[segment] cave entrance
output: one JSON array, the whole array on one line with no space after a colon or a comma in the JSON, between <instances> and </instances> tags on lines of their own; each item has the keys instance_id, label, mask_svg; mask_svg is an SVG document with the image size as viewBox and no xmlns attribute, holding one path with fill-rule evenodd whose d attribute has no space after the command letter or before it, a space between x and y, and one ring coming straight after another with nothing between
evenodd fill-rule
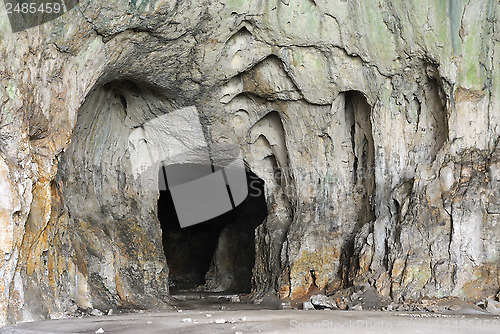
<instances>
[{"instance_id":1,"label":"cave entrance","mask_svg":"<svg viewBox=\"0 0 500 334\"><path fill-rule=\"evenodd\" d=\"M255 228L262 223L267 216L267 207L264 195L264 182L252 172L247 170L246 175L249 192L247 197L242 203L223 215L192 226L181 228L170 190L160 190L158 202L158 218L161 224L163 247L169 270L169 284L171 293L178 293L182 291L202 291L236 293L249 293L251 289L252 270L255 262Z\"/></svg>"}]
</instances>

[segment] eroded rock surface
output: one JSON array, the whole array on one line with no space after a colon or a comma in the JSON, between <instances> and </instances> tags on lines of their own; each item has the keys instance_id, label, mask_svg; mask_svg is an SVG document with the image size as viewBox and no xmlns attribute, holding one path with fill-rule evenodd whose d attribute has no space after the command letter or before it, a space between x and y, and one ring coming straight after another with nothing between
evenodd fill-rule
<instances>
[{"instance_id":1,"label":"eroded rock surface","mask_svg":"<svg viewBox=\"0 0 500 334\"><path fill-rule=\"evenodd\" d=\"M246 166L263 181L268 216L255 232L255 262L251 287L256 298L276 294L285 299L301 299L314 290L334 294L347 286L372 286L380 296L396 301L453 296L472 301L495 296L500 290L500 154L499 139L500 97L499 2L492 0L464 1L341 1L276 0L264 1L82 1L70 13L44 25L11 34L4 6L0 10L1 41L0 84L0 320L4 323L65 316L77 309L162 308L169 304L168 260L163 252L154 178L137 178L132 168L129 135L154 118L185 107L196 107L207 143L215 148L226 143L240 146ZM235 265L222 260L212 266L212 277ZM232 245L223 240L233 233L228 229L219 245ZM219 277L213 289L223 289L223 280ZM165 141L180 139L165 133Z\"/></svg>"}]
</instances>

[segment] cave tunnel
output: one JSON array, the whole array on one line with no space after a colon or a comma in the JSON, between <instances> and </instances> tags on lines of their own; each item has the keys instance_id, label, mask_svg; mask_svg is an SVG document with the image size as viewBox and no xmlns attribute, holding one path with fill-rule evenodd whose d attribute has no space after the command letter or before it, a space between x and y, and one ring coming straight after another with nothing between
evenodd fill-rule
<instances>
[{"instance_id":1,"label":"cave tunnel","mask_svg":"<svg viewBox=\"0 0 500 334\"><path fill-rule=\"evenodd\" d=\"M69 241L77 247L72 260L91 277L88 288L91 297L82 301L82 308L97 307L103 311L116 307L122 308L163 307L169 302L169 294L184 291L198 291L245 294L251 292L256 248L255 230L268 216L268 204L264 196L264 181L241 162L242 174L237 187L246 187L249 191L232 202L231 208L198 224L182 228L168 187L155 187L160 179L162 161L161 149L180 141L175 136L165 137L164 133L174 127L180 137L187 132L190 143L195 142L192 136L204 137L201 128L190 120L198 121L192 115L197 112L195 107L179 108L159 91L148 86L126 81L107 83L91 92L80 110L70 146L61 158L57 179L64 191L63 196L71 216L68 221ZM194 163L188 155L178 154L167 160L183 166ZM181 115L187 122L173 125L165 121L164 115ZM200 155L206 152L204 145L202 150L193 152ZM226 179L224 187L229 187Z\"/></svg>"},{"instance_id":2,"label":"cave tunnel","mask_svg":"<svg viewBox=\"0 0 500 334\"><path fill-rule=\"evenodd\" d=\"M195 225L185 227L181 227L169 188L160 191L158 202L158 218L161 224L163 247L169 270L169 278L170 292L174 294L182 292L198 290L233 293L249 293L251 289L252 270L255 260L255 228L263 222L267 215L267 207L264 195L264 181L247 169L246 174L249 192L245 200L230 211L224 214Z\"/></svg>"}]
</instances>

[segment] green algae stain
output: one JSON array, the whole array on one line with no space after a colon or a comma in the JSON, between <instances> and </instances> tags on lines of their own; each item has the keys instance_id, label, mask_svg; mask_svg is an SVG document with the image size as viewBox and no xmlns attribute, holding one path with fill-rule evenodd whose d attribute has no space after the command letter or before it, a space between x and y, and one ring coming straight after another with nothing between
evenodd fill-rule
<instances>
[{"instance_id":1,"label":"green algae stain","mask_svg":"<svg viewBox=\"0 0 500 334\"><path fill-rule=\"evenodd\" d=\"M459 1L455 0L449 0L449 14L451 42L452 44L453 50L455 53L460 51L460 41L459 30L461 25L461 21L462 15L464 8Z\"/></svg>"},{"instance_id":2,"label":"green algae stain","mask_svg":"<svg viewBox=\"0 0 500 334\"><path fill-rule=\"evenodd\" d=\"M83 67L86 64L88 60L94 58L97 53L98 55L98 49L101 45L102 41L98 38L95 38L88 46L86 50L81 49L83 50L77 55L76 61L79 66L79 67Z\"/></svg>"},{"instance_id":3,"label":"green algae stain","mask_svg":"<svg viewBox=\"0 0 500 334\"><path fill-rule=\"evenodd\" d=\"M361 14L367 26L368 35L368 39L371 49L371 53L378 56L375 58L390 60L394 58L396 51L394 35L392 34L387 25L390 19L381 2L380 3L373 5L362 3Z\"/></svg>"},{"instance_id":4,"label":"green algae stain","mask_svg":"<svg viewBox=\"0 0 500 334\"><path fill-rule=\"evenodd\" d=\"M434 18L435 20L430 24L436 27L436 31L437 33L436 38L438 43L442 45L449 46L450 34L450 26L446 19L442 19L448 17L448 0L439 0L434 5L433 10L435 14Z\"/></svg>"},{"instance_id":5,"label":"green algae stain","mask_svg":"<svg viewBox=\"0 0 500 334\"><path fill-rule=\"evenodd\" d=\"M477 68L477 65L473 64L469 64L469 65L466 71L465 79L472 89L480 90L482 88L481 81L480 69Z\"/></svg>"},{"instance_id":6,"label":"green algae stain","mask_svg":"<svg viewBox=\"0 0 500 334\"><path fill-rule=\"evenodd\" d=\"M462 62L463 73L460 73L459 80L466 87L476 90L482 90L486 84L487 76L486 70L481 64L488 67L489 47L490 42L486 33L488 29L487 11L485 10L479 14L477 20L472 21L464 27L466 33L463 38L462 51ZM484 6L488 6L486 2Z\"/></svg>"},{"instance_id":7,"label":"green algae stain","mask_svg":"<svg viewBox=\"0 0 500 334\"><path fill-rule=\"evenodd\" d=\"M425 264L415 264L407 267L405 271L404 280L404 285L406 286L412 283L419 287L423 288L429 280L431 276L431 270L429 266Z\"/></svg>"},{"instance_id":8,"label":"green algae stain","mask_svg":"<svg viewBox=\"0 0 500 334\"><path fill-rule=\"evenodd\" d=\"M296 51L292 53L292 64L296 67L300 66L304 61L303 56L301 52Z\"/></svg>"},{"instance_id":9,"label":"green algae stain","mask_svg":"<svg viewBox=\"0 0 500 334\"><path fill-rule=\"evenodd\" d=\"M291 1L288 6L283 5L279 5L279 11L277 19L284 33L289 37L303 39L309 39L310 41L318 39L320 35L321 16L316 6L310 1Z\"/></svg>"},{"instance_id":10,"label":"green algae stain","mask_svg":"<svg viewBox=\"0 0 500 334\"><path fill-rule=\"evenodd\" d=\"M13 101L16 97L16 92L17 88L15 82L9 82L5 90L7 94L10 101ZM4 122L9 123L13 121L15 116L15 114L9 107L5 106L5 109L3 113L4 115Z\"/></svg>"},{"instance_id":11,"label":"green algae stain","mask_svg":"<svg viewBox=\"0 0 500 334\"><path fill-rule=\"evenodd\" d=\"M147 12L147 10L149 6L153 6L154 8L154 3L157 1L144 0L139 2L139 4L137 0L129 0L129 2L128 4L130 9L135 10L133 11L139 13L144 12L142 13Z\"/></svg>"},{"instance_id":12,"label":"green algae stain","mask_svg":"<svg viewBox=\"0 0 500 334\"><path fill-rule=\"evenodd\" d=\"M15 99L16 95L16 86L14 82L10 82L7 87L7 92L10 100L11 98L11 100Z\"/></svg>"},{"instance_id":13,"label":"green algae stain","mask_svg":"<svg viewBox=\"0 0 500 334\"><path fill-rule=\"evenodd\" d=\"M245 5L249 5L247 4L247 0L228 0L227 3L228 7L232 9L243 9Z\"/></svg>"}]
</instances>

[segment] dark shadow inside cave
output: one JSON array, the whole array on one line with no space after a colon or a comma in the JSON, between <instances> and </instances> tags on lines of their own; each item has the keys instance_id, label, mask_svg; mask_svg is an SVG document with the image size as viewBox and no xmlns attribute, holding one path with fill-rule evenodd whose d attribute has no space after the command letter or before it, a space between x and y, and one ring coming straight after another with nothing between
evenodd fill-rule
<instances>
[{"instance_id":1,"label":"dark shadow inside cave","mask_svg":"<svg viewBox=\"0 0 500 334\"><path fill-rule=\"evenodd\" d=\"M170 190L160 190L158 202L158 217L161 224L163 247L169 271L169 284L171 293L198 290L237 293L249 293L251 288L252 271L255 260L255 228L262 223L267 216L267 207L264 195L264 182L250 171L246 171L249 192L247 198L239 205L230 211L222 215L195 225L181 228Z\"/></svg>"}]
</instances>

